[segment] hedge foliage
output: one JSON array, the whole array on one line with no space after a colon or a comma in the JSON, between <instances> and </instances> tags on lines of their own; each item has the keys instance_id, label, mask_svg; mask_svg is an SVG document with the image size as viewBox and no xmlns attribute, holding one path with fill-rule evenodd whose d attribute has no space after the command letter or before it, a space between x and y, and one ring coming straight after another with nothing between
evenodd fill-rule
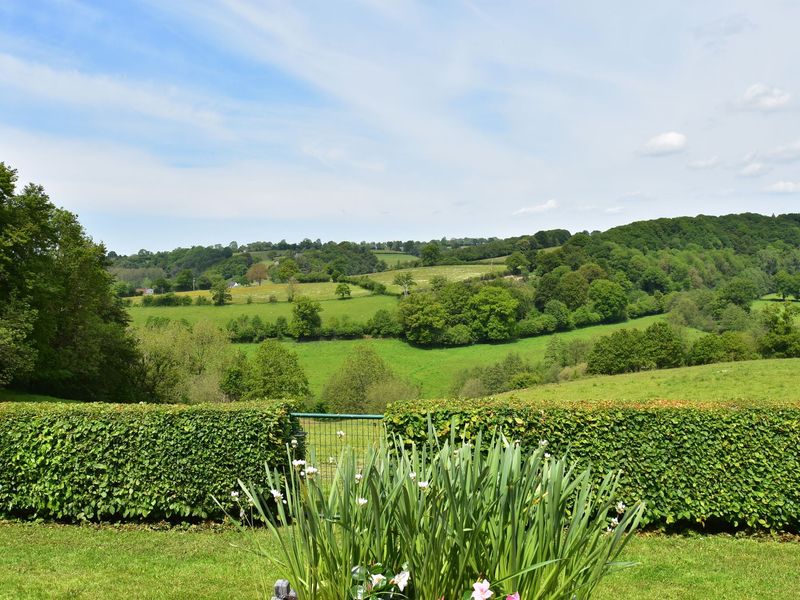
<instances>
[{"instance_id":1,"label":"hedge foliage","mask_svg":"<svg viewBox=\"0 0 800 600\"><path fill-rule=\"evenodd\" d=\"M0 517L42 518L64 520L123 520L198 519L223 516L212 496L227 504L239 478L257 480L264 476L265 463L274 466L285 461L285 445L290 439L292 428L289 403L267 401L255 403L188 405L144 405L44 403L0 403Z\"/></svg>"},{"instance_id":2,"label":"hedge foliage","mask_svg":"<svg viewBox=\"0 0 800 600\"><path fill-rule=\"evenodd\" d=\"M385 419L388 431L410 441L425 442L429 416L439 436L447 436L454 427L471 439L479 429L501 428L507 436L534 447L545 439L554 456L567 452L580 463L589 461L600 475L614 469L623 470L621 497L628 505L643 499L647 504L644 522L656 525L687 524L800 531L800 404L767 409L745 403L701 405L675 402L637 406L541 404L505 398L464 401L414 401L391 405Z\"/></svg>"}]
</instances>

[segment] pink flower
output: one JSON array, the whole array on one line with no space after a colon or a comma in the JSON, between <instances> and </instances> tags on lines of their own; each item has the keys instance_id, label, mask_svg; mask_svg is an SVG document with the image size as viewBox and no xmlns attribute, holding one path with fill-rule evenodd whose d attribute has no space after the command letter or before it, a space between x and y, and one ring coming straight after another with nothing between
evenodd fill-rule
<instances>
[{"instance_id":1,"label":"pink flower","mask_svg":"<svg viewBox=\"0 0 800 600\"><path fill-rule=\"evenodd\" d=\"M487 579L473 583L473 587L472 600L487 600L494 594L490 589L490 584Z\"/></svg>"},{"instance_id":2,"label":"pink flower","mask_svg":"<svg viewBox=\"0 0 800 600\"><path fill-rule=\"evenodd\" d=\"M507 596L506 599L507 600L520 600L520 596L518 592L516 592L512 594Z\"/></svg>"}]
</instances>

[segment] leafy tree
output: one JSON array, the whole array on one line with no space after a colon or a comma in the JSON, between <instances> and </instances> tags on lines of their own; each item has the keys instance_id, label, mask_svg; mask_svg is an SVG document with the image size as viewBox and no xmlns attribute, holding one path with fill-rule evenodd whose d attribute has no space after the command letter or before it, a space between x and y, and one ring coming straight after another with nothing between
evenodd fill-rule
<instances>
[{"instance_id":1,"label":"leafy tree","mask_svg":"<svg viewBox=\"0 0 800 600\"><path fill-rule=\"evenodd\" d=\"M346 299L351 297L351 289L349 285L345 283L338 283L335 292L341 299Z\"/></svg>"},{"instance_id":2,"label":"leafy tree","mask_svg":"<svg viewBox=\"0 0 800 600\"><path fill-rule=\"evenodd\" d=\"M293 317L290 326L290 331L293 336L298 339L309 339L318 337L320 332L321 324L321 320L320 313L322 309L320 303L313 300L305 296L301 296L295 300L293 308Z\"/></svg>"},{"instance_id":3,"label":"leafy tree","mask_svg":"<svg viewBox=\"0 0 800 600\"><path fill-rule=\"evenodd\" d=\"M647 365L660 369L678 367L684 364L686 349L684 338L677 329L665 322L658 322L649 326L643 333L641 350L643 358Z\"/></svg>"},{"instance_id":4,"label":"leafy tree","mask_svg":"<svg viewBox=\"0 0 800 600\"><path fill-rule=\"evenodd\" d=\"M174 289L178 291L188 291L193 289L194 276L192 271L189 269L184 269L179 274L175 276L174 283Z\"/></svg>"},{"instance_id":5,"label":"leafy tree","mask_svg":"<svg viewBox=\"0 0 800 600\"><path fill-rule=\"evenodd\" d=\"M87 236L74 214L54 206L41 186L30 184L17 194L15 171L0 162L0 377L11 385L61 397L85 400L114 400L120 402L138 400L142 397L135 381L136 349L134 339L127 333L128 315L112 289L113 277L107 270L109 264L105 249Z\"/></svg>"},{"instance_id":6,"label":"leafy tree","mask_svg":"<svg viewBox=\"0 0 800 600\"><path fill-rule=\"evenodd\" d=\"M152 281L152 288L156 294L162 294L171 291L172 285L170 281L164 277L160 277Z\"/></svg>"},{"instance_id":7,"label":"leafy tree","mask_svg":"<svg viewBox=\"0 0 800 600\"><path fill-rule=\"evenodd\" d=\"M544 314L553 317L556 323L556 330L564 330L571 329L573 325L571 318L570 312L566 304L558 300L549 300L544 309Z\"/></svg>"},{"instance_id":8,"label":"leafy tree","mask_svg":"<svg viewBox=\"0 0 800 600\"><path fill-rule=\"evenodd\" d=\"M417 293L406 297L401 300L398 311L398 318L406 338L411 343L422 345L431 345L440 343L447 324L447 318L443 307L432 294L424 293Z\"/></svg>"},{"instance_id":9,"label":"leafy tree","mask_svg":"<svg viewBox=\"0 0 800 600\"><path fill-rule=\"evenodd\" d=\"M403 332L402 327L395 316L385 309L379 309L367 323L367 330L371 335L379 337L399 337Z\"/></svg>"},{"instance_id":10,"label":"leafy tree","mask_svg":"<svg viewBox=\"0 0 800 600\"><path fill-rule=\"evenodd\" d=\"M219 402L226 399L222 386L223 378L236 359L226 334L209 321L199 321L191 326L179 321L155 322L136 330L141 356L139 364L139 385L150 401L169 403L184 403Z\"/></svg>"},{"instance_id":11,"label":"leafy tree","mask_svg":"<svg viewBox=\"0 0 800 600\"><path fill-rule=\"evenodd\" d=\"M612 322L625 320L626 314L627 297L622 287L617 283L604 279L597 279L590 284L588 292L588 298L591 303L594 312L599 314L604 322Z\"/></svg>"},{"instance_id":12,"label":"leafy tree","mask_svg":"<svg viewBox=\"0 0 800 600\"><path fill-rule=\"evenodd\" d=\"M296 354L276 340L266 340L260 344L245 370L243 379L244 399L275 399L286 398L299 400L307 398L310 394L308 380Z\"/></svg>"},{"instance_id":13,"label":"leafy tree","mask_svg":"<svg viewBox=\"0 0 800 600\"><path fill-rule=\"evenodd\" d=\"M223 306L228 302L232 301L232 295L226 281L219 279L212 284L210 291L213 304L217 306Z\"/></svg>"},{"instance_id":14,"label":"leafy tree","mask_svg":"<svg viewBox=\"0 0 800 600\"><path fill-rule=\"evenodd\" d=\"M555 294L556 298L567 306L570 310L574 310L583 305L587 302L588 296L589 283L584 275L578 271L570 271L562 276L557 285Z\"/></svg>"},{"instance_id":15,"label":"leafy tree","mask_svg":"<svg viewBox=\"0 0 800 600\"><path fill-rule=\"evenodd\" d=\"M588 365L587 372L595 374L617 374L637 371L655 366L648 362L643 353L643 335L641 331L633 329L621 329L608 336L604 336L596 340L595 344L588 358Z\"/></svg>"},{"instance_id":16,"label":"leafy tree","mask_svg":"<svg viewBox=\"0 0 800 600\"><path fill-rule=\"evenodd\" d=\"M527 273L530 269L531 265L530 262L522 252L516 251L509 255L506 259L505 263L510 272L517 274Z\"/></svg>"},{"instance_id":17,"label":"leafy tree","mask_svg":"<svg viewBox=\"0 0 800 600\"><path fill-rule=\"evenodd\" d=\"M439 293L447 286L448 282L447 278L441 275L435 275L431 277L429 284L431 288L434 292Z\"/></svg>"},{"instance_id":18,"label":"leafy tree","mask_svg":"<svg viewBox=\"0 0 800 600\"><path fill-rule=\"evenodd\" d=\"M729 304L734 304L749 312L752 301L759 296L758 286L751 278L741 275L733 278L722 286L717 295L718 297L717 304L721 308Z\"/></svg>"},{"instance_id":19,"label":"leafy tree","mask_svg":"<svg viewBox=\"0 0 800 600\"><path fill-rule=\"evenodd\" d=\"M788 304L782 307L775 307L769 306L764 309L762 319L767 330L758 343L760 353L767 358L789 358L800 357L800 331L795 322L796 317L799 311L793 306Z\"/></svg>"},{"instance_id":20,"label":"leafy tree","mask_svg":"<svg viewBox=\"0 0 800 600\"><path fill-rule=\"evenodd\" d=\"M506 289L494 286L483 286L468 302L467 310L470 318L470 326L476 339L496 342L512 339L516 333L516 316L517 302Z\"/></svg>"},{"instance_id":21,"label":"leafy tree","mask_svg":"<svg viewBox=\"0 0 800 600\"><path fill-rule=\"evenodd\" d=\"M342 413L357 413L378 408L374 406L368 407L366 402L370 389L377 384L389 381L396 377L388 365L377 353L371 345L359 344L346 356L340 369L328 380L322 391L321 400L329 410Z\"/></svg>"},{"instance_id":22,"label":"leafy tree","mask_svg":"<svg viewBox=\"0 0 800 600\"><path fill-rule=\"evenodd\" d=\"M299 268L295 260L291 258L288 258L281 261L276 270L275 268L275 273L279 281L285 282L288 281L299 272Z\"/></svg>"},{"instance_id":23,"label":"leafy tree","mask_svg":"<svg viewBox=\"0 0 800 600\"><path fill-rule=\"evenodd\" d=\"M263 280L267 278L267 268L265 264L261 262L252 264L246 273L246 277L249 282L257 282L259 286L261 285Z\"/></svg>"},{"instance_id":24,"label":"leafy tree","mask_svg":"<svg viewBox=\"0 0 800 600\"><path fill-rule=\"evenodd\" d=\"M417 285L416 281L415 281L411 272L400 272L394 277L393 284L400 286L402 290L403 296L408 296L411 287Z\"/></svg>"},{"instance_id":25,"label":"leafy tree","mask_svg":"<svg viewBox=\"0 0 800 600\"><path fill-rule=\"evenodd\" d=\"M424 266L432 266L438 264L441 257L441 249L437 243L430 243L421 248L420 257Z\"/></svg>"},{"instance_id":26,"label":"leafy tree","mask_svg":"<svg viewBox=\"0 0 800 600\"><path fill-rule=\"evenodd\" d=\"M650 295L656 291L667 292L670 287L670 281L668 275L658 268L652 266L645 269L639 280L639 287Z\"/></svg>"}]
</instances>

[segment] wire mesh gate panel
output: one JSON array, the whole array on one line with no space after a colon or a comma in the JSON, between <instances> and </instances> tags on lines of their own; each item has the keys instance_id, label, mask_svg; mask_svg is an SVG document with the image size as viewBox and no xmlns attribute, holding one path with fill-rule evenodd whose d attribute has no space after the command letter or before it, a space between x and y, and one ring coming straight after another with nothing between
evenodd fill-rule
<instances>
[{"instance_id":1,"label":"wire mesh gate panel","mask_svg":"<svg viewBox=\"0 0 800 600\"><path fill-rule=\"evenodd\" d=\"M318 468L320 477L328 480L332 479L335 472L337 460L343 448L348 447L358 451L378 446L384 435L383 415L375 414L337 414L315 413L291 413L299 422L299 428L294 434L305 447L306 460L312 462L314 467Z\"/></svg>"}]
</instances>

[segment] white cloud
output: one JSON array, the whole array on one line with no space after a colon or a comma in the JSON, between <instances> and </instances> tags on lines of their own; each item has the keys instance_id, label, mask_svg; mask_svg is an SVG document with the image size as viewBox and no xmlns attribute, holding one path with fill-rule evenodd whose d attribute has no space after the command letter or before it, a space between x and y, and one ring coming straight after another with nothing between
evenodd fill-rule
<instances>
[{"instance_id":1,"label":"white cloud","mask_svg":"<svg viewBox=\"0 0 800 600\"><path fill-rule=\"evenodd\" d=\"M769 167L763 163L759 162L749 162L742 167L738 174L743 177L757 177L765 174L770 171Z\"/></svg>"},{"instance_id":2,"label":"white cloud","mask_svg":"<svg viewBox=\"0 0 800 600\"><path fill-rule=\"evenodd\" d=\"M660 134L653 137L646 142L641 149L641 153L650 156L659 156L672 154L682 152L685 148L687 144L687 135L673 131Z\"/></svg>"},{"instance_id":3,"label":"white cloud","mask_svg":"<svg viewBox=\"0 0 800 600\"><path fill-rule=\"evenodd\" d=\"M791 194L800 193L800 182L784 181L779 181L765 188L766 192L778 194Z\"/></svg>"},{"instance_id":4,"label":"white cloud","mask_svg":"<svg viewBox=\"0 0 800 600\"><path fill-rule=\"evenodd\" d=\"M687 166L691 169L698 170L710 169L714 168L720 164L720 160L717 156L713 156L705 159L699 159L689 162Z\"/></svg>"},{"instance_id":5,"label":"white cloud","mask_svg":"<svg viewBox=\"0 0 800 600\"><path fill-rule=\"evenodd\" d=\"M123 111L204 128L220 129L221 116L215 111L199 106L192 94L171 87L161 86L121 79L103 75L82 73L76 70L58 69L45 65L20 59L8 54L0 53L0 84L17 89L27 95L51 102L58 102L95 110L110 110Z\"/></svg>"},{"instance_id":6,"label":"white cloud","mask_svg":"<svg viewBox=\"0 0 800 600\"><path fill-rule=\"evenodd\" d=\"M777 162L792 162L800 160L800 138L796 141L785 145L775 147L766 153L766 156L769 160Z\"/></svg>"},{"instance_id":7,"label":"white cloud","mask_svg":"<svg viewBox=\"0 0 800 600\"><path fill-rule=\"evenodd\" d=\"M750 109L762 111L772 111L780 109L786 106L791 101L791 94L779 88L770 86L762 83L757 83L750 86L739 101L739 106L746 109Z\"/></svg>"},{"instance_id":8,"label":"white cloud","mask_svg":"<svg viewBox=\"0 0 800 600\"><path fill-rule=\"evenodd\" d=\"M614 207L609 207L604 210L605 213L610 214L617 214L622 213L625 207L623 206L612 206Z\"/></svg>"},{"instance_id":9,"label":"white cloud","mask_svg":"<svg viewBox=\"0 0 800 600\"><path fill-rule=\"evenodd\" d=\"M545 202L541 204L532 206L526 207L521 208L513 213L513 215L535 214L547 212L557 208L560 205L556 199L550 199Z\"/></svg>"}]
</instances>

